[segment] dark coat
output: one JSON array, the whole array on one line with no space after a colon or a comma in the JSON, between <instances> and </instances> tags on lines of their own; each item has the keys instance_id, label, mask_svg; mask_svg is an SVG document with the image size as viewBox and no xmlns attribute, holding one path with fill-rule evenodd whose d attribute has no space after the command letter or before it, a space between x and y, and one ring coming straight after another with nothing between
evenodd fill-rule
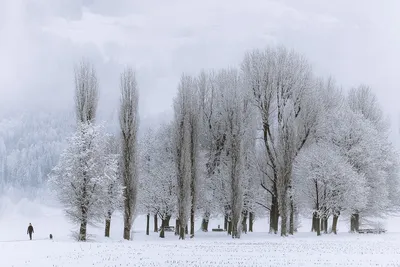
<instances>
[{"instance_id":1,"label":"dark coat","mask_svg":"<svg viewBox=\"0 0 400 267\"><path fill-rule=\"evenodd\" d=\"M27 233L34 233L34 229L32 225L30 225L27 230Z\"/></svg>"}]
</instances>

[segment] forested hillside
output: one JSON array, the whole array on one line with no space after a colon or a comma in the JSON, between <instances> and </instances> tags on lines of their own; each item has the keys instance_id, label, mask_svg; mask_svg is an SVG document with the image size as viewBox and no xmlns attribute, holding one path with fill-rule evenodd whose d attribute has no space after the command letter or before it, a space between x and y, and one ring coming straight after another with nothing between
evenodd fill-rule
<instances>
[{"instance_id":1,"label":"forested hillside","mask_svg":"<svg viewBox=\"0 0 400 267\"><path fill-rule=\"evenodd\" d=\"M71 116L67 112L61 113L35 113L16 114L12 116L0 118L0 183L3 188L10 186L28 190L42 187L48 179L47 177L52 168L57 164L60 155L65 146L65 140L72 132Z\"/></svg>"}]
</instances>

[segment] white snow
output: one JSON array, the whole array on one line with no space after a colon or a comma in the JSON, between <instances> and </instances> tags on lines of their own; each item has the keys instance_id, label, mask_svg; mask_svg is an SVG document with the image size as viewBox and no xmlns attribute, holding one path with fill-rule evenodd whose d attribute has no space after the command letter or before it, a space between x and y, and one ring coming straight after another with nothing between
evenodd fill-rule
<instances>
[{"instance_id":1,"label":"white snow","mask_svg":"<svg viewBox=\"0 0 400 267\"><path fill-rule=\"evenodd\" d=\"M91 241L84 243L74 241L70 232L76 228L67 221L59 208L25 200L14 202L7 198L0 198L0 250L1 266L45 267L50 266L168 266L328 266L400 266L400 233L391 232L380 235L369 235L349 234L344 232L347 227L343 221L338 228L343 231L337 235L326 235L319 237L307 232L310 228L305 220L301 232L293 237L283 238L266 233L268 222L264 219L255 222L255 233L243 234L240 240L231 239L224 233L209 232L205 233L198 231L195 238L182 241L169 232L165 239L160 239L156 233L151 232L150 236L145 236L145 216L138 216L135 222L134 241L122 241L122 221L120 216L115 216L112 222L111 239L102 238L104 228L90 228ZM26 230L30 221L35 228L34 240L29 242ZM389 231L398 225L398 220L394 219L387 224ZM215 228L220 221L213 219L209 228ZM54 241L48 239L51 232L54 236Z\"/></svg>"}]
</instances>

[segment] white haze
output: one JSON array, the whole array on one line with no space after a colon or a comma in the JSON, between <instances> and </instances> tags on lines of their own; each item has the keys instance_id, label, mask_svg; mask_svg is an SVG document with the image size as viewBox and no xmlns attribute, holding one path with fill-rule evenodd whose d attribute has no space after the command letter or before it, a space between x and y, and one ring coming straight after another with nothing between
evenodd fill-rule
<instances>
[{"instance_id":1,"label":"white haze","mask_svg":"<svg viewBox=\"0 0 400 267\"><path fill-rule=\"evenodd\" d=\"M283 44L304 54L310 60L318 74L326 76L331 75L346 89L364 83L371 85L385 111L392 119L392 140L397 144L398 114L398 94L397 63L400 59L399 15L400 3L395 0L389 0L384 3L370 0L337 1L319 0L296 0L274 1L270 0L196 1L173 0L169 1L154 0L140 1L118 0L113 1L103 0L1 0L0 7L0 108L2 113L31 110L60 111L69 110L72 103L72 65L83 56L91 59L97 67L101 85L101 97L100 108L108 119L117 106L119 74L126 64L132 65L137 71L140 90L140 111L142 119L165 112L171 114L171 101L176 92L177 83L182 72L193 74L204 68L219 68L238 64L246 50L273 44Z\"/></svg>"}]
</instances>

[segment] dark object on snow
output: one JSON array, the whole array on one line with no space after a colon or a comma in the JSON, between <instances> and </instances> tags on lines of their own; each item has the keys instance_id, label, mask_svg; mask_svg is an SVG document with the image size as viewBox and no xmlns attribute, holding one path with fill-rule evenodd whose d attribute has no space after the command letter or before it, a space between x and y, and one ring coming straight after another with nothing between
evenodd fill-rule
<instances>
[{"instance_id":1,"label":"dark object on snow","mask_svg":"<svg viewBox=\"0 0 400 267\"><path fill-rule=\"evenodd\" d=\"M366 233L377 234L385 233L387 231L384 229L360 229L359 228L358 233L362 234Z\"/></svg>"},{"instance_id":2,"label":"dark object on snow","mask_svg":"<svg viewBox=\"0 0 400 267\"><path fill-rule=\"evenodd\" d=\"M51 233L49 236L50 240L54 239L53 238L53 235Z\"/></svg>"},{"instance_id":3,"label":"dark object on snow","mask_svg":"<svg viewBox=\"0 0 400 267\"><path fill-rule=\"evenodd\" d=\"M218 228L215 228L211 230L214 232L223 232L224 231L221 227L220 229L220 225L218 225Z\"/></svg>"},{"instance_id":4,"label":"dark object on snow","mask_svg":"<svg viewBox=\"0 0 400 267\"><path fill-rule=\"evenodd\" d=\"M31 241L32 239L32 234L34 233L34 229L32 225L31 224L30 222L27 230L27 235L28 233Z\"/></svg>"}]
</instances>

